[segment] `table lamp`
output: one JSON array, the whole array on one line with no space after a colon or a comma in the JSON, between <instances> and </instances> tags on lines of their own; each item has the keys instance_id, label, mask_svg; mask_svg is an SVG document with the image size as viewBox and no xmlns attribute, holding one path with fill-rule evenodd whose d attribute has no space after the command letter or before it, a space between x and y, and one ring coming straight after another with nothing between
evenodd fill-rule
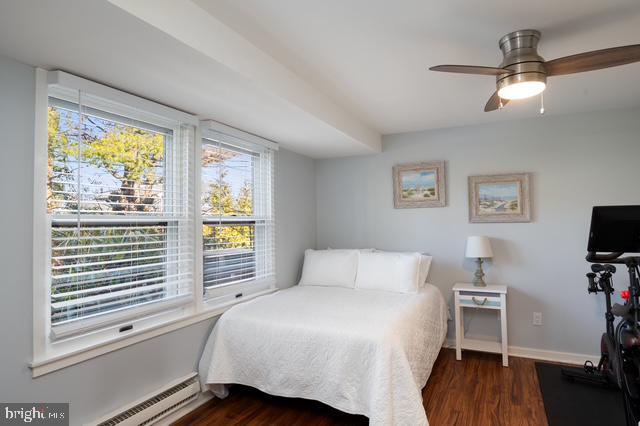
<instances>
[{"instance_id":1,"label":"table lamp","mask_svg":"<svg viewBox=\"0 0 640 426\"><path fill-rule=\"evenodd\" d=\"M474 286L485 287L486 285L483 279L484 273L482 267L483 259L488 258L492 258L493 254L489 238L485 236L470 236L467 240L466 252L465 256L468 258L476 258L477 268L475 272L473 282Z\"/></svg>"}]
</instances>

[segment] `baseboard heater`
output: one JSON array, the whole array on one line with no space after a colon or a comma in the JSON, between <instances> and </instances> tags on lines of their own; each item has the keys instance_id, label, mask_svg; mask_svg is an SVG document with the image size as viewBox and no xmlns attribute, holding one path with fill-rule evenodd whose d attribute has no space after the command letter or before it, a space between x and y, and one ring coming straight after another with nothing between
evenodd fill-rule
<instances>
[{"instance_id":1,"label":"baseboard heater","mask_svg":"<svg viewBox=\"0 0 640 426\"><path fill-rule=\"evenodd\" d=\"M131 426L152 425L184 406L188 404L197 398L200 392L200 385L197 373L194 372L185 377L171 383L157 391L138 400L90 424L100 426Z\"/></svg>"}]
</instances>

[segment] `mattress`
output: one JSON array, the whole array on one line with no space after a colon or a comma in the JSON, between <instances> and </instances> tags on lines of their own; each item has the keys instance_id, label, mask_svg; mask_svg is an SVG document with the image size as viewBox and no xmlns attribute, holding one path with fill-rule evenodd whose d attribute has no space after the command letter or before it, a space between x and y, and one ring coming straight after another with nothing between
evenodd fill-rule
<instances>
[{"instance_id":1,"label":"mattress","mask_svg":"<svg viewBox=\"0 0 640 426\"><path fill-rule=\"evenodd\" d=\"M447 308L441 293L435 286L427 284L418 294L405 294L380 291L318 286L297 286L236 305L221 316L208 339L199 367L201 380L215 395L222 398L228 395L227 385L235 383L251 386L273 395L318 400L341 411L368 416L372 425L427 425L428 421L423 407L421 390L425 385L446 335L447 321Z\"/></svg>"}]
</instances>

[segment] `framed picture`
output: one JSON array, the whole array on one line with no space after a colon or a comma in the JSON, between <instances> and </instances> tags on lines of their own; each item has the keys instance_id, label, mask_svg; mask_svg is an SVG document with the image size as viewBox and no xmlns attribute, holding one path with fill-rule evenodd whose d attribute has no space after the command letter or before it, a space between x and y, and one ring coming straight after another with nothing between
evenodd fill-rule
<instances>
[{"instance_id":1,"label":"framed picture","mask_svg":"<svg viewBox=\"0 0 640 426\"><path fill-rule=\"evenodd\" d=\"M471 223L486 222L531 222L530 197L530 174L526 173L513 174L478 176L472 176L468 177L469 195L469 219Z\"/></svg>"},{"instance_id":2,"label":"framed picture","mask_svg":"<svg viewBox=\"0 0 640 426\"><path fill-rule=\"evenodd\" d=\"M412 208L435 207L444 207L446 204L445 181L445 165L444 161L438 161L434 162L427 162L399 165L393 166L394 192L394 204L395 208Z\"/></svg>"}]
</instances>

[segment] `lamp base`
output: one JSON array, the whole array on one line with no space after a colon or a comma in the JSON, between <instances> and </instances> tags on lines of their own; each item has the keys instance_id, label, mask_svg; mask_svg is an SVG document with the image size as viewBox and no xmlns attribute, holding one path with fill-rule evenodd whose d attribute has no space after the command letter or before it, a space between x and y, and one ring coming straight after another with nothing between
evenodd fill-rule
<instances>
[{"instance_id":1,"label":"lamp base","mask_svg":"<svg viewBox=\"0 0 640 426\"><path fill-rule=\"evenodd\" d=\"M474 286L479 287L485 287L488 285L483 281L484 273L482 267L483 262L482 258L477 258L476 261L477 264L477 268L475 272L473 281L472 282Z\"/></svg>"}]
</instances>

